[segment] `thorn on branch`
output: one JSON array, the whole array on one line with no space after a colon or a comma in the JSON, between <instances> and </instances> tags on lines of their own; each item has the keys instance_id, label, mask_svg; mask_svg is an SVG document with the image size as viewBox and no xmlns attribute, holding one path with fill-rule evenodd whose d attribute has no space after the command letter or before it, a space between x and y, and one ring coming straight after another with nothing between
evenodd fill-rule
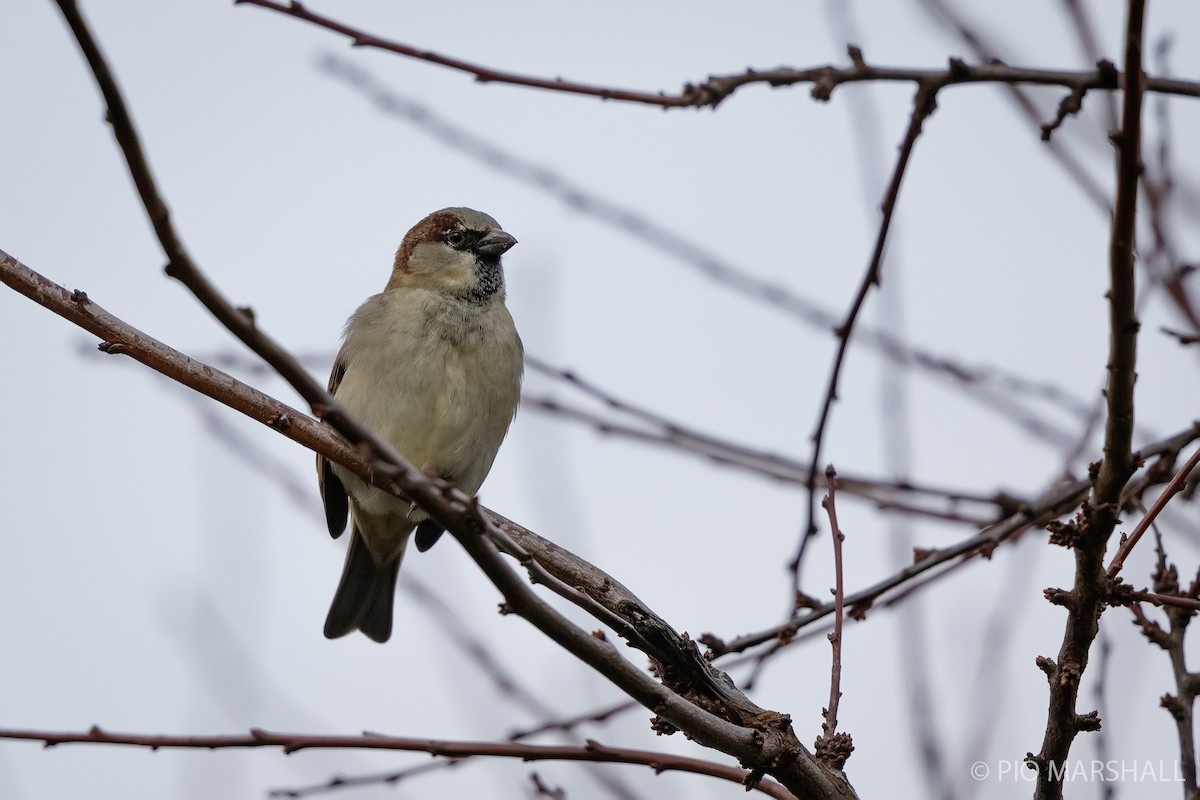
<instances>
[{"instance_id":1,"label":"thorn on branch","mask_svg":"<svg viewBox=\"0 0 1200 800\"><path fill-rule=\"evenodd\" d=\"M866 70L867 66L865 62L861 48L853 44L848 44L847 49L847 54L855 68L859 70Z\"/></svg>"}]
</instances>

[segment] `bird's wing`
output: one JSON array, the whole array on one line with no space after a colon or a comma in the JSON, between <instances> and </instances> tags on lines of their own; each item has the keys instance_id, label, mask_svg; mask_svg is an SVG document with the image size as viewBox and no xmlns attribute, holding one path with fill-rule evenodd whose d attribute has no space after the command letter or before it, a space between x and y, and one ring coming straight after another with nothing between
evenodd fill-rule
<instances>
[{"instance_id":1,"label":"bird's wing","mask_svg":"<svg viewBox=\"0 0 1200 800\"><path fill-rule=\"evenodd\" d=\"M320 491L324 507L328 529L332 537L336 539L344 532L347 522L349 506L348 495L341 481L333 471L332 463L319 453L316 458L316 462ZM335 361L328 385L329 393L336 396L338 389L346 371L347 365L344 345Z\"/></svg>"}]
</instances>

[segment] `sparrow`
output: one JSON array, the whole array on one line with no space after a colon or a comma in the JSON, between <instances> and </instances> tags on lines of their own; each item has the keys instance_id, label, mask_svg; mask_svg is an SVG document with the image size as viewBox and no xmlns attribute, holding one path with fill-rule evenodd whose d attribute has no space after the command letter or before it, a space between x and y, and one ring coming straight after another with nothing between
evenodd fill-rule
<instances>
[{"instance_id":1,"label":"sparrow","mask_svg":"<svg viewBox=\"0 0 1200 800\"><path fill-rule=\"evenodd\" d=\"M390 278L384 290L366 300L348 320L327 388L350 414L392 445L414 465L474 496L488 473L518 405L523 369L523 347L506 304L501 256L517 242L492 217L468 208L446 208L428 215L407 232L396 253ZM414 503L374 487L341 466L317 456L317 473L329 531L337 539L350 521L351 535L342 575L325 623L324 635L332 640L358 630L378 643L391 637L396 580L408 540L415 530L417 550L425 551L435 543L444 530Z\"/></svg>"}]
</instances>

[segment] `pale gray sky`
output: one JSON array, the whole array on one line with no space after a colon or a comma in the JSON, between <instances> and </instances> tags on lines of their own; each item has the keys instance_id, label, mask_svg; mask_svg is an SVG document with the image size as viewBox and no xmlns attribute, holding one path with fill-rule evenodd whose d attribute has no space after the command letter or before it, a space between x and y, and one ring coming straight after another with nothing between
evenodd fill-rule
<instances>
[{"instance_id":1,"label":"pale gray sky","mask_svg":"<svg viewBox=\"0 0 1200 800\"><path fill-rule=\"evenodd\" d=\"M214 282L294 352L333 354L345 317L385 282L393 250L412 222L443 205L470 205L494 216L521 241L506 258L510 307L530 353L578 371L616 394L722 436L805 459L835 343L831 335L707 280L690 267L447 144L427 128L385 113L321 64L349 65L451 127L648 218L732 265L843 315L872 250L879 198L909 114L910 85L841 88L822 105L806 89L745 88L715 111L669 111L473 82L468 76L393 55L350 49L342 38L273 13L227 3L127 1L83 5L122 85L183 239ZM311 454L123 358L92 356L92 338L8 290L0 292L3 445L0 578L0 725L194 734L274 730L492 739L537 720L505 699L405 591L393 640L383 647L358 636L329 643L320 630L342 563L319 521ZM1087 402L1099 395L1106 349L1107 220L1070 181L998 87L965 86L943 91L906 178L883 287L898 304L906 339L930 351L1052 382ZM485 503L599 564L682 630L733 636L780 622L805 501L802 492L694 458L624 442L527 410L520 414L481 494ZM0 91L7 117L0 155L0 247L166 343L199 357L241 348L170 279L107 126L95 84L52 2L0 6ZM508 70L667 92L713 73L846 61L824 3L399 4L361 1L310 5L380 35ZM1034 533L924 592L921 609L948 773L963 797L1006 797L1032 790L997 778L973 783L970 763L1018 759L1041 744L1046 688L1033 657L1058 651L1064 615L1041 600L1042 587L1070 584L1072 559ZM381 753L160 752L0 743L0 798L262 797L267 790L425 762L425 756ZM915 374L908 383L911 479L981 491L1037 492L1062 471L1062 452L940 382ZM923 795L900 661L901 615L885 611L847 629L841 722L858 747L846 769L863 797ZM563 715L614 702L619 694L515 618L495 615L496 593L451 540L408 558L401 579L434 587L491 652ZM1173 761L1174 729L1156 699L1172 688L1168 663L1115 611L1103 624L1114 643L1104 715L1112 758ZM1145 306L1137 404L1146 429L1165 436L1197 417L1196 357L1157 331L1178 322L1158 295ZM884 474L880 358L852 348L824 454L844 472ZM528 797L532 769L578 798L611 796L576 765L477 762L354 797ZM1058 4L960 2L1013 64L1071 68L1086 66ZM966 49L914 3L855 2L856 39L872 64L937 67ZM760 679L755 700L793 715L802 740L812 742L828 695L829 647L820 637L779 657ZM862 587L901 567L883 517L846 497L847 586ZM1199 103L1170 102L1173 155L1186 204L1172 220L1175 242L1196 261ZM1200 75L1200 6L1167 1L1150 5L1149 41L1173 35L1172 72ZM632 767L608 769L641 797L741 797L738 786ZM1060 140L1111 190L1101 96L1088 96L1083 117L1066 121ZM640 710L585 734L604 742L706 755L680 738L654 739ZM1177 508L1172 553L1189 576L1198 558L1194 505ZM1106 56L1118 62L1122 18L1114 3L1090 2ZM833 580L825 538L808 554L804 588L821 597ZM862 159L851 110L866 100L879 124L866 141L883 171ZM917 522L915 542L938 547L965 537L966 528ZM230 451L226 430L271 463L273 476ZM1126 791L1142 798L1177 797L1177 784L1144 782ZM577 401L569 389L530 374L529 390ZM280 380L251 379L284 402L299 402ZM1036 405L1062 431L1079 430L1071 414ZM1151 551L1143 548L1126 571L1144 585ZM1036 94L1048 119L1063 92ZM1157 143L1156 99L1148 105L1149 144ZM864 322L879 325L880 295L871 297ZM1002 649L983 625L1012 627ZM1082 736L1074 755L1090 759L1095 737Z\"/></svg>"}]
</instances>

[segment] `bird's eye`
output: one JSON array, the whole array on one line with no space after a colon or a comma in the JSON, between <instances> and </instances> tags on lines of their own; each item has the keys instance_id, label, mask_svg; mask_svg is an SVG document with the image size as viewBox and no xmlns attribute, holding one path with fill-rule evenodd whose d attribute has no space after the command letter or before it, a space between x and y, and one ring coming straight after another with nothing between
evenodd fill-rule
<instances>
[{"instance_id":1,"label":"bird's eye","mask_svg":"<svg viewBox=\"0 0 1200 800\"><path fill-rule=\"evenodd\" d=\"M466 243L467 239L466 234L462 231L458 229L452 229L445 234L445 241L453 247L460 248Z\"/></svg>"}]
</instances>

